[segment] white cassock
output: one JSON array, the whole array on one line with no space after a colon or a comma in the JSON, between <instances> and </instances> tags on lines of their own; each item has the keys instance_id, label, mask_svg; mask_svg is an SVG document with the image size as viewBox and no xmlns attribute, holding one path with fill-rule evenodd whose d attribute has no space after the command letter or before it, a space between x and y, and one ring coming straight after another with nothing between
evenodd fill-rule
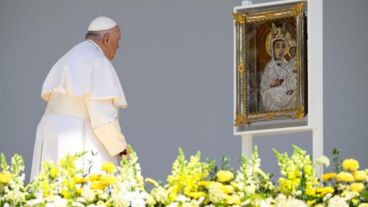
<instances>
[{"instance_id":1,"label":"white cassock","mask_svg":"<svg viewBox=\"0 0 368 207\"><path fill-rule=\"evenodd\" d=\"M119 159L118 154L122 152L127 146L124 136L121 131L118 119L118 112L119 108L126 108L127 105L123 90L115 70L110 61L106 58L101 49L97 44L90 40L85 40L74 47L61 58L53 67L49 73L43 85L41 97L48 102L46 110L37 128L36 140L35 142L31 175L31 179L39 173L42 161L51 160L58 162L65 154L87 151L87 154L77 164L81 167L88 169L93 161L91 172L99 171L100 165L106 161L117 163Z\"/></svg>"}]
</instances>

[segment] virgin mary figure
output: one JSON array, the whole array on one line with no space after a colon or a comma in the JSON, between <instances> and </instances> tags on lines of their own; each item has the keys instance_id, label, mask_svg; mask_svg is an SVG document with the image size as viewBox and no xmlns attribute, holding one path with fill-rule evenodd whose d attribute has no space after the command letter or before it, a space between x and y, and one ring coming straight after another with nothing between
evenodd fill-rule
<instances>
[{"instance_id":1,"label":"virgin mary figure","mask_svg":"<svg viewBox=\"0 0 368 207\"><path fill-rule=\"evenodd\" d=\"M284 25L281 27L277 27L272 23L272 28L266 39L266 51L272 58L266 65L262 76L260 85L261 89L262 105L262 109L266 111L277 111L282 110L291 109L295 108L296 100L296 84L289 83L289 81L294 81L295 74L289 69L289 64L285 57L288 51L288 47L287 41L291 38L289 32L287 32Z\"/></svg>"}]
</instances>

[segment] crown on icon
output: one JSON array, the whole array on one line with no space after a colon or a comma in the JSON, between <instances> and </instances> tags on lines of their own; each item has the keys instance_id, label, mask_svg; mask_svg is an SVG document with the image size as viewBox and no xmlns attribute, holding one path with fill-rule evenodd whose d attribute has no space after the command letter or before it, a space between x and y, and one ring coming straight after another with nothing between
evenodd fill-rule
<instances>
[{"instance_id":1,"label":"crown on icon","mask_svg":"<svg viewBox=\"0 0 368 207\"><path fill-rule=\"evenodd\" d=\"M272 27L271 32L273 41L274 40L281 39L285 40L286 34L287 30L286 32L285 24L282 25L282 27L275 27L277 26L273 23L272 22Z\"/></svg>"}]
</instances>

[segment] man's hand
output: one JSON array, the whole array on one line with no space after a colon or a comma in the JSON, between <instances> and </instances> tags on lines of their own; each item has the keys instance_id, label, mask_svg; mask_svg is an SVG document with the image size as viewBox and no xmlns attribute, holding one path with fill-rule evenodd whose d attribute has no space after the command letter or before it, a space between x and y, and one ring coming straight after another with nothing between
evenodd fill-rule
<instances>
[{"instance_id":1,"label":"man's hand","mask_svg":"<svg viewBox=\"0 0 368 207\"><path fill-rule=\"evenodd\" d=\"M270 87L277 87L281 85L283 83L284 79L276 79L272 81L271 80Z\"/></svg>"},{"instance_id":2,"label":"man's hand","mask_svg":"<svg viewBox=\"0 0 368 207\"><path fill-rule=\"evenodd\" d=\"M126 156L124 157L129 158L129 152L127 148L118 155L121 157Z\"/></svg>"}]
</instances>

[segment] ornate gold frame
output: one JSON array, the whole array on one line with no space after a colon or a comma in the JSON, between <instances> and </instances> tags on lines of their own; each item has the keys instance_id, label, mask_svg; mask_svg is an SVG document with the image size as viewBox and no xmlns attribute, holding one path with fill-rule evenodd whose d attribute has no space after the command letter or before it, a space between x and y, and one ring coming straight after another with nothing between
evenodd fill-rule
<instances>
[{"instance_id":1,"label":"ornate gold frame","mask_svg":"<svg viewBox=\"0 0 368 207\"><path fill-rule=\"evenodd\" d=\"M235 126L246 126L253 122L266 121L278 119L303 119L307 112L306 99L307 99L306 74L306 53L305 49L306 45L305 32L305 17L304 13L305 9L305 2L297 2L284 5L275 6L271 8L267 8L251 10L241 10L233 14L235 27L235 45L236 43L235 55L236 93ZM249 45L247 36L249 32L248 29L249 25L263 22L286 18L290 18L291 17L296 19L296 35L297 49L295 59L298 68L297 83L297 99L296 108L287 110L267 112L248 112L248 100L249 96L248 92L249 82L248 71L252 68L248 68Z\"/></svg>"}]
</instances>

